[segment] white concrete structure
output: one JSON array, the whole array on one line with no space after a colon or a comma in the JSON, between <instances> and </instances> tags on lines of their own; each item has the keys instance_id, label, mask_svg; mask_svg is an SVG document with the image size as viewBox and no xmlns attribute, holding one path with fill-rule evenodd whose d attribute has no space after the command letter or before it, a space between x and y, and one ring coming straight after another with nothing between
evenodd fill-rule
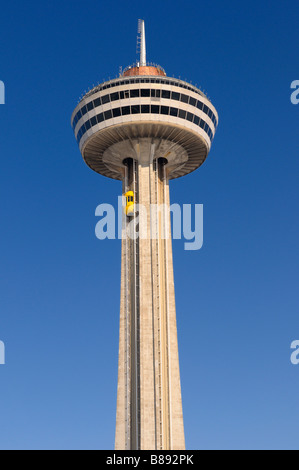
<instances>
[{"instance_id":1,"label":"white concrete structure","mask_svg":"<svg viewBox=\"0 0 299 470\"><path fill-rule=\"evenodd\" d=\"M72 117L73 128L83 157L87 164L95 171L111 178L122 179L124 167L122 163L124 157L135 155L132 146L128 145L127 154L117 153L116 148L110 152L112 144L128 142L134 139L153 137L159 142L163 139L163 147L156 156L164 156L167 152L169 180L187 174L199 167L208 155L215 132L218 120L218 116L214 107L201 91L183 81L161 76L140 76L122 77L105 83L88 93L77 106ZM109 158L104 157L104 152L109 149Z\"/></svg>"},{"instance_id":2,"label":"white concrete structure","mask_svg":"<svg viewBox=\"0 0 299 470\"><path fill-rule=\"evenodd\" d=\"M137 65L127 68L121 77L99 85L85 95L73 112L72 125L82 156L89 167L100 174L123 181L123 195L129 190L133 191L135 202L144 205L147 209L146 238L140 239L136 234L136 230L128 217L123 228L125 236L122 243L121 292L118 387L115 449L184 449L185 445L179 367L173 271L169 213L169 180L188 174L198 168L208 155L218 122L217 110L199 89L183 81L167 77L162 67L146 65L144 27L142 21L139 26L141 37L141 60ZM149 210L153 204L164 204L162 212Z\"/></svg>"}]
</instances>

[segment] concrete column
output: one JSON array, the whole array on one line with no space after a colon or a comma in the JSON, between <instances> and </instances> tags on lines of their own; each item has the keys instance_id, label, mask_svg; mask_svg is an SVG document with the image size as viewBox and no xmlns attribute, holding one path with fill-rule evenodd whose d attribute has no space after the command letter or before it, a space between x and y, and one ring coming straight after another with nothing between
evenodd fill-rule
<instances>
[{"instance_id":1,"label":"concrete column","mask_svg":"<svg viewBox=\"0 0 299 470\"><path fill-rule=\"evenodd\" d=\"M139 234L144 234L138 240L138 290L134 284L137 276L127 275L126 262L133 263L131 253L129 255L126 240L122 241L121 307L120 318L119 363L116 432L115 449L130 449L134 442L138 442L138 448L144 450L185 449L178 352L171 240L170 231L169 198L169 185L163 165L153 160L155 150L149 141L144 145L136 149L138 160L137 181L135 187L136 201L146 209L146 231L139 222ZM138 395L132 391L137 379L133 372L127 368L126 358L138 348ZM126 338L126 324L132 322L137 311L138 317L138 345L133 332L130 336L128 345ZM134 301L127 304L125 298L133 292L138 295L138 309L134 311ZM138 436L134 436L136 427L128 408L135 414L138 408ZM127 442L128 428L131 432L131 442ZM162 209L157 209L162 203Z\"/></svg>"}]
</instances>

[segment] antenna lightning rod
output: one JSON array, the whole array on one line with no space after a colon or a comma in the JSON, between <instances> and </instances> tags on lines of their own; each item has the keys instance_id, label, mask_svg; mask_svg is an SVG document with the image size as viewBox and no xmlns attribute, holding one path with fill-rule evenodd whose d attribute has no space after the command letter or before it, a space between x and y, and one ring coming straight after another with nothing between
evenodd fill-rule
<instances>
[{"instance_id":1,"label":"antenna lightning rod","mask_svg":"<svg viewBox=\"0 0 299 470\"><path fill-rule=\"evenodd\" d=\"M145 33L145 29L144 20L139 19L138 24L138 31L140 38L140 66L146 66L146 48Z\"/></svg>"}]
</instances>

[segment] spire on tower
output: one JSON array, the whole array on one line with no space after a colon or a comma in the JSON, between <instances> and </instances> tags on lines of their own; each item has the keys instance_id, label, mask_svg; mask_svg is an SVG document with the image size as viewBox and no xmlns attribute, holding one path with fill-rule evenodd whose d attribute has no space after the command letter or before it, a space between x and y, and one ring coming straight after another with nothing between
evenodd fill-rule
<instances>
[{"instance_id":1,"label":"spire on tower","mask_svg":"<svg viewBox=\"0 0 299 470\"><path fill-rule=\"evenodd\" d=\"M145 29L144 20L139 19L138 22L138 40L137 44L140 48L140 66L146 66L146 48L145 33Z\"/></svg>"}]
</instances>

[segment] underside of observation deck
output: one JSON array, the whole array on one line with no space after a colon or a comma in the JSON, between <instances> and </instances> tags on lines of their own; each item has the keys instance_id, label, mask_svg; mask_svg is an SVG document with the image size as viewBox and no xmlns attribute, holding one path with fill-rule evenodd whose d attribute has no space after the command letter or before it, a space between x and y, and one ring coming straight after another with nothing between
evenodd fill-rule
<instances>
[{"instance_id":1,"label":"underside of observation deck","mask_svg":"<svg viewBox=\"0 0 299 470\"><path fill-rule=\"evenodd\" d=\"M185 154L187 158L168 166L168 178L173 179L187 174L192 172L203 164L208 154L209 149L206 141L195 133L178 125L172 125L154 122L142 122L140 123L131 123L126 125L112 126L98 133L93 135L92 139L88 140L82 150L82 154L87 165L96 172L108 177L121 180L123 179L124 170L122 162L125 157L132 156L135 151L135 143L145 139L156 143L156 158L165 157L171 162L171 154L176 145L181 147L181 158ZM115 143L122 143L123 148L123 152L114 153L110 150L110 160L104 158L104 154L106 150L111 148ZM159 145L163 140L163 146Z\"/></svg>"}]
</instances>

